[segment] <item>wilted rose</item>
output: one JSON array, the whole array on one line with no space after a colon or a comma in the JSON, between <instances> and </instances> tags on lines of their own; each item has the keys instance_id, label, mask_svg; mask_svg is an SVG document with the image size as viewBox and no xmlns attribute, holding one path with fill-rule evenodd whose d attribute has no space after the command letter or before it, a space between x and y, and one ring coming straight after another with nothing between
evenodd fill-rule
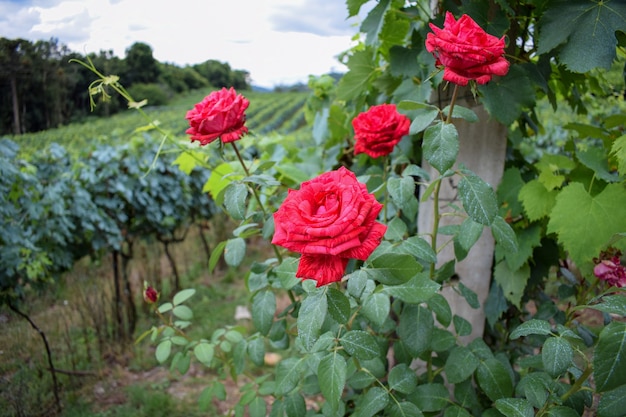
<instances>
[{"instance_id":1,"label":"wilted rose","mask_svg":"<svg viewBox=\"0 0 626 417\"><path fill-rule=\"evenodd\" d=\"M374 158L390 154L395 146L403 137L409 133L409 128L411 123L408 117L398 112L394 104L383 104L370 107L366 112L363 112L353 119L352 123L354 130L356 141L354 151L355 154L365 153Z\"/></svg>"},{"instance_id":2,"label":"wilted rose","mask_svg":"<svg viewBox=\"0 0 626 417\"><path fill-rule=\"evenodd\" d=\"M246 119L245 112L249 105L249 100L239 94L232 87L229 89L223 88L208 95L192 109L187 112L186 118L189 122L190 126L185 132L191 136L191 141L199 141L202 146L212 142L218 138L224 143L232 142L238 140L249 131L245 124Z\"/></svg>"},{"instance_id":3,"label":"wilted rose","mask_svg":"<svg viewBox=\"0 0 626 417\"><path fill-rule=\"evenodd\" d=\"M382 206L350 170L342 167L337 170L326 173L303 183L299 190L290 190L286 199L274 215L275 231L272 243L282 246L301 255L296 276L303 279L312 279L317 281L317 287L342 280L349 259L366 260L379 244L386 230L386 226L376 221Z\"/></svg>"},{"instance_id":4,"label":"wilted rose","mask_svg":"<svg viewBox=\"0 0 626 417\"><path fill-rule=\"evenodd\" d=\"M479 84L485 84L490 81L493 75L502 76L509 71L509 62L504 58L505 38L498 38L485 32L469 15L463 15L457 21L451 13L447 12L445 18L443 29L439 28L431 23L430 26L433 32L427 34L426 43L426 49L433 54L436 60L436 65L444 67L443 79L450 82L463 86L467 85L470 80L474 80Z\"/></svg>"},{"instance_id":5,"label":"wilted rose","mask_svg":"<svg viewBox=\"0 0 626 417\"><path fill-rule=\"evenodd\" d=\"M596 264L593 271L595 276L602 280L607 282L610 286L622 287L626 286L626 267L622 265L620 259L622 253L618 250L610 249L608 252L601 252L600 259L594 259Z\"/></svg>"}]
</instances>

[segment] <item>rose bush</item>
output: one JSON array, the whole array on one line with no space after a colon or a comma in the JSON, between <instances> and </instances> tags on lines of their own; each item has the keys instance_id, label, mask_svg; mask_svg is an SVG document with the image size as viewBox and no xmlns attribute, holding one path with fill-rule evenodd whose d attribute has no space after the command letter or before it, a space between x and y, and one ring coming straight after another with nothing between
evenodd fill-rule
<instances>
[{"instance_id":1,"label":"rose bush","mask_svg":"<svg viewBox=\"0 0 626 417\"><path fill-rule=\"evenodd\" d=\"M353 119L352 124L354 131L355 144L354 151L355 154L365 153L374 158L390 154L395 146L403 137L409 133L410 119L397 111L395 104L383 104L370 107L367 111L361 113Z\"/></svg>"},{"instance_id":2,"label":"rose bush","mask_svg":"<svg viewBox=\"0 0 626 417\"><path fill-rule=\"evenodd\" d=\"M218 138L224 143L237 141L249 131L245 124L246 119L245 112L249 105L249 100L238 94L232 87L229 89L223 88L208 95L201 102L196 104L193 109L188 111L185 118L189 121L190 126L185 132L191 136L191 140L200 142L202 146L209 144Z\"/></svg>"},{"instance_id":3,"label":"rose bush","mask_svg":"<svg viewBox=\"0 0 626 417\"><path fill-rule=\"evenodd\" d=\"M498 38L485 32L469 15L463 15L457 21L451 12L446 12L443 30L431 23L430 27L434 33L427 33L426 46L427 51L433 54L436 59L436 65L444 67L443 79L450 82L463 86L467 85L470 80L474 80L479 84L486 84L494 75L503 76L509 71L509 62L503 57L505 44L504 37Z\"/></svg>"},{"instance_id":4,"label":"rose bush","mask_svg":"<svg viewBox=\"0 0 626 417\"><path fill-rule=\"evenodd\" d=\"M298 191L291 190L282 205L274 214L275 232L272 243L301 254L296 277L316 280L317 287L342 280L349 259L366 260L379 244L386 230L386 226L376 221L378 214L383 207L367 189L365 185L357 181L356 176L344 166L337 170L326 173L303 183Z\"/></svg>"}]
</instances>

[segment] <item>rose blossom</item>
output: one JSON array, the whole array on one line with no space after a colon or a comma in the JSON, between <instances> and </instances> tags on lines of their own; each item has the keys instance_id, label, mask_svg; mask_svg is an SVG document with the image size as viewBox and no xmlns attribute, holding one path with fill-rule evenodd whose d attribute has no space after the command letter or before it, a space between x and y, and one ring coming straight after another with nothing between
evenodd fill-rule
<instances>
[{"instance_id":1,"label":"rose blossom","mask_svg":"<svg viewBox=\"0 0 626 417\"><path fill-rule=\"evenodd\" d=\"M290 190L287 197L279 209L274 213L275 231L272 243L301 254L296 277L304 279L315 279L318 286L340 281L350 258L366 260L379 244L386 230L386 226L376 221L377 216L383 206L367 190L365 185L357 181L355 174L343 167L337 170L326 173L303 183L299 190Z\"/></svg>"},{"instance_id":2,"label":"rose blossom","mask_svg":"<svg viewBox=\"0 0 626 417\"><path fill-rule=\"evenodd\" d=\"M626 286L626 267L621 264L620 260L621 252L617 250L610 249L606 252L601 252L600 259L594 259L596 265L593 270L595 276L602 280L607 282L610 286L622 287Z\"/></svg>"},{"instance_id":3,"label":"rose blossom","mask_svg":"<svg viewBox=\"0 0 626 417\"><path fill-rule=\"evenodd\" d=\"M390 154L395 146L401 139L401 138L409 133L410 119L397 111L395 104L381 104L369 108L368 111L361 113L352 120L356 140L354 154L365 153L374 158Z\"/></svg>"},{"instance_id":4,"label":"rose blossom","mask_svg":"<svg viewBox=\"0 0 626 417\"><path fill-rule=\"evenodd\" d=\"M436 65L444 67L443 79L450 82L463 86L467 85L470 80L475 80L479 84L485 84L490 81L493 75L503 76L508 72L509 62L503 57L505 44L504 37L498 38L485 32L470 16L464 15L457 21L451 13L447 11L443 28L439 28L431 23L430 27L434 33L427 33L426 49L433 54L436 59Z\"/></svg>"},{"instance_id":5,"label":"rose blossom","mask_svg":"<svg viewBox=\"0 0 626 417\"><path fill-rule=\"evenodd\" d=\"M189 121L190 126L185 132L191 135L191 141L199 141L202 146L212 142L219 137L223 143L233 142L239 139L248 132L248 128L244 126L246 118L245 111L249 105L249 100L239 94L232 87L229 89L223 88L208 95L201 102L196 104L193 109L188 111L185 118Z\"/></svg>"},{"instance_id":6,"label":"rose blossom","mask_svg":"<svg viewBox=\"0 0 626 417\"><path fill-rule=\"evenodd\" d=\"M144 284L144 291L143 293L144 301L148 303L149 304L153 304L157 302L160 294L151 286Z\"/></svg>"}]
</instances>

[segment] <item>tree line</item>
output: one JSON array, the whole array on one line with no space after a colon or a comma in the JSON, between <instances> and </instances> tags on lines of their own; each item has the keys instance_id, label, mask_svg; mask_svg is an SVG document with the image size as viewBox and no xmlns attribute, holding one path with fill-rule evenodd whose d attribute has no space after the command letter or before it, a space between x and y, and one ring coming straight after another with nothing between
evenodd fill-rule
<instances>
[{"instance_id":1,"label":"tree line","mask_svg":"<svg viewBox=\"0 0 626 417\"><path fill-rule=\"evenodd\" d=\"M116 94L91 111L88 90L94 76L88 69L69 61L75 59L85 61L89 58L103 73L118 75L132 96L139 100L147 99L149 105L164 105L173 95L211 86L216 88L232 86L239 90L250 89L250 75L248 71L231 69L230 64L210 59L198 64L181 67L170 63L162 63L154 58L152 48L146 43L136 42L126 49L124 58L118 58L111 49L85 55L72 51L56 39L32 41L21 39L11 39L0 37L0 135L19 134L44 130L83 120L89 115L107 116L126 109L126 105Z\"/></svg>"}]
</instances>

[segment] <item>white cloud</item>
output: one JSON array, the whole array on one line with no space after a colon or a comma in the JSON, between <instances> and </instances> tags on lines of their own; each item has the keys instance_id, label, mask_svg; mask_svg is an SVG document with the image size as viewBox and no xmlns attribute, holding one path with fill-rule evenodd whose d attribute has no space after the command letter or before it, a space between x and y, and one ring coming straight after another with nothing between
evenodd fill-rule
<instances>
[{"instance_id":1,"label":"white cloud","mask_svg":"<svg viewBox=\"0 0 626 417\"><path fill-rule=\"evenodd\" d=\"M309 74L319 75L332 70L346 70L335 57L352 45L351 37L356 31L352 21L345 21L348 13L342 0L243 0L236 1L216 0L178 0L171 2L148 0L61 0L48 0L46 6L39 0L36 6L29 6L27 2L14 3L0 0L0 14L11 18L0 18L0 33L9 38L22 37L33 41L53 37L77 52L83 53L111 50L122 58L126 49L135 42L143 42L151 46L156 60L182 65L200 63L210 59L228 62L233 69L248 70L255 84L270 87L274 85L301 81L306 82Z\"/></svg>"}]
</instances>

